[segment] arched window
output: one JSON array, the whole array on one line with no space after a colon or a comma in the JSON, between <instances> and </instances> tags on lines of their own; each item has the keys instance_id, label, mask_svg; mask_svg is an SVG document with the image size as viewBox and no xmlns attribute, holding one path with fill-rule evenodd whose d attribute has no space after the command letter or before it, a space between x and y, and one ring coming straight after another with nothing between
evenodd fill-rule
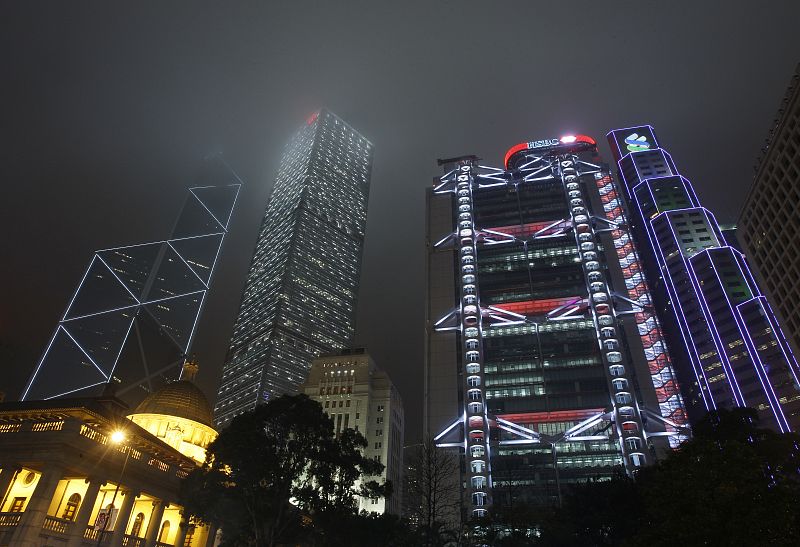
<instances>
[{"instance_id":1,"label":"arched window","mask_svg":"<svg viewBox=\"0 0 800 547\"><path fill-rule=\"evenodd\" d=\"M78 493L74 493L69 497L67 501L61 518L70 521L75 521L77 509L81 501L81 497Z\"/></svg>"},{"instance_id":2,"label":"arched window","mask_svg":"<svg viewBox=\"0 0 800 547\"><path fill-rule=\"evenodd\" d=\"M158 538L158 542L166 543L169 534L170 526L170 521L164 521L161 527Z\"/></svg>"},{"instance_id":3,"label":"arched window","mask_svg":"<svg viewBox=\"0 0 800 547\"><path fill-rule=\"evenodd\" d=\"M144 514L140 511L136 516L133 524L131 530L130 535L136 537L140 537L143 521L144 523Z\"/></svg>"}]
</instances>

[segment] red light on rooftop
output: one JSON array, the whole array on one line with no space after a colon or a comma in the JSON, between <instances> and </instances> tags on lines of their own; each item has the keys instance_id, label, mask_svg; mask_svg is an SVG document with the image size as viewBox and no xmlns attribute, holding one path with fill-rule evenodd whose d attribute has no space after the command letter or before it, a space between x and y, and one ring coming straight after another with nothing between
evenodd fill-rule
<instances>
[{"instance_id":1,"label":"red light on rooftop","mask_svg":"<svg viewBox=\"0 0 800 547\"><path fill-rule=\"evenodd\" d=\"M310 125L314 123L317 119L319 115L319 111L315 111L317 112L314 112L308 117L306 121L307 125Z\"/></svg>"},{"instance_id":2,"label":"red light on rooftop","mask_svg":"<svg viewBox=\"0 0 800 547\"><path fill-rule=\"evenodd\" d=\"M596 141L590 137L585 135L567 135L557 139L548 139L536 141L519 143L508 150L504 158L504 165L507 170L509 166L509 161L513 155L519 152L531 149L552 149L562 145L569 145L586 144L592 146L596 146Z\"/></svg>"},{"instance_id":3,"label":"red light on rooftop","mask_svg":"<svg viewBox=\"0 0 800 547\"><path fill-rule=\"evenodd\" d=\"M588 144L594 146L596 146L596 141L592 138L588 136L584 135L576 135L575 137L575 141L573 142L579 143L583 143Z\"/></svg>"},{"instance_id":4,"label":"red light on rooftop","mask_svg":"<svg viewBox=\"0 0 800 547\"><path fill-rule=\"evenodd\" d=\"M524 142L516 145L509 149L506 154L504 160L504 165L507 170L509 161L512 156L518 152L529 149L529 142Z\"/></svg>"}]
</instances>

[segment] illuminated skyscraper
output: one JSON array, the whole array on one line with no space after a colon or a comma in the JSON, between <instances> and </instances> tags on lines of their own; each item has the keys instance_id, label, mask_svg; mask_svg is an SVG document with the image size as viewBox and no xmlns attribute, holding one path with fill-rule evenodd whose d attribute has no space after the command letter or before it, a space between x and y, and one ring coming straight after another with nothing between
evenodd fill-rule
<instances>
[{"instance_id":1,"label":"illuminated skyscraper","mask_svg":"<svg viewBox=\"0 0 800 547\"><path fill-rule=\"evenodd\" d=\"M551 505L561 497L562 485L614 474L615 466L631 471L650 462L685 438L685 411L659 324L653 312L649 292L610 173L597 155L596 141L583 135L521 143L508 151L503 168L485 167L473 155L440 161L446 172L428 193L428 295L425 373L425 430L440 446L458 450L465 461L453 482L465 485L461 518L484 517L490 504L511 509L521 503Z\"/></svg>"},{"instance_id":2,"label":"illuminated skyscraper","mask_svg":"<svg viewBox=\"0 0 800 547\"><path fill-rule=\"evenodd\" d=\"M649 279L662 290L656 291L663 320L671 325L670 347L676 360L679 377L687 391L687 397L698 410L747 406L758 409L764 425L779 431L799 430L800 426L800 370L768 302L751 274L743 254L727 242L713 214L701 205L691 183L679 174L671 157L659 144L652 127L642 126L612 131L607 137L618 161L620 177L624 183L633 234L646 260Z\"/></svg>"},{"instance_id":3,"label":"illuminated skyscraper","mask_svg":"<svg viewBox=\"0 0 800 547\"><path fill-rule=\"evenodd\" d=\"M273 396L294 391L305 380L310 363L316 356L333 353L351 344L353 338L373 153L372 144L337 116L323 109L309 118L287 144L261 227L224 367L215 412L216 423L222 427L236 415L251 409Z\"/></svg>"},{"instance_id":4,"label":"illuminated skyscraper","mask_svg":"<svg viewBox=\"0 0 800 547\"><path fill-rule=\"evenodd\" d=\"M797 248L800 229L800 63L796 68L757 165L754 183L740 215L738 229L739 237L770 301L785 328L785 332L796 352L800 346L800 253Z\"/></svg>"},{"instance_id":5,"label":"illuminated skyscraper","mask_svg":"<svg viewBox=\"0 0 800 547\"><path fill-rule=\"evenodd\" d=\"M101 393L110 383L118 396L138 402L142 396L160 388L165 382L176 379L193 340L198 319L240 188L241 182L223 161L212 160L203 167L200 184L191 188L170 239L96 251L47 348L22 396L23 400L47 399L68 396L86 396Z\"/></svg>"}]
</instances>

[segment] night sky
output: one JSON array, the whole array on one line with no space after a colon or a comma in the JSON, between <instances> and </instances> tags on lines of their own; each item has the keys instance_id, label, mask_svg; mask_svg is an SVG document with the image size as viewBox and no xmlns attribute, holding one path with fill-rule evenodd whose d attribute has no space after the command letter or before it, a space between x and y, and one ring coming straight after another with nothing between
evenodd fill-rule
<instances>
[{"instance_id":1,"label":"night sky","mask_svg":"<svg viewBox=\"0 0 800 547\"><path fill-rule=\"evenodd\" d=\"M213 401L247 269L283 144L311 111L325 105L376 144L356 340L392 375L405 401L408 441L421 432L424 266L424 189L438 172L436 158L476 153L491 165L500 165L505 150L518 142L578 132L596 137L608 161L607 130L650 122L704 202L724 222L735 221L753 175L753 167L800 53L800 2L666 2L525 2L285 2L137 2L4 2L0 10L1 107L0 298L1 390L17 399L95 249L167 238L203 156L220 151L245 182L193 347L200 361L199 383Z\"/></svg>"}]
</instances>

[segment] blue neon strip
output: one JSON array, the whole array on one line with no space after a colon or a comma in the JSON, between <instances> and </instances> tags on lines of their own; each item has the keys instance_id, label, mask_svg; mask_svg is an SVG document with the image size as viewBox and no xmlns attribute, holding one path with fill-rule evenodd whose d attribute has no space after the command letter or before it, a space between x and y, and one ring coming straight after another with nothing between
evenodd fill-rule
<instances>
[{"instance_id":1,"label":"blue neon strip","mask_svg":"<svg viewBox=\"0 0 800 547\"><path fill-rule=\"evenodd\" d=\"M669 226L680 252L682 261L703 310L707 324L712 328L712 338L730 386L731 386L734 399L739 406L745 406L741 390L735 376L721 336L719 333L714 317L710 310L708 303L700 287L692 262L684 257L680 244L680 239L675 232L672 224L669 220L668 213L664 213L667 215L667 223Z\"/></svg>"},{"instance_id":2,"label":"blue neon strip","mask_svg":"<svg viewBox=\"0 0 800 547\"><path fill-rule=\"evenodd\" d=\"M745 343L750 354L752 363L766 395L781 431L786 433L790 429L785 416L779 403L779 399L775 393L773 387L769 382L769 377L753 342L751 334L745 326L741 312L738 307L732 304L725 288L725 286L714 264L713 258L710 252L707 250L697 256L706 255L709 263L718 281L720 288L724 295L729 308L736 322L741 338Z\"/></svg>"},{"instance_id":3,"label":"blue neon strip","mask_svg":"<svg viewBox=\"0 0 800 547\"><path fill-rule=\"evenodd\" d=\"M710 388L710 384L706 375L693 337L686 318L681 308L681 313L675 313L681 328L679 330L686 346L689 351L689 355L693 371L700 387L700 394L707 409L716 409L717 405ZM680 302L675 284L666 261L666 255L656 239L655 232L652 222L657 216L652 220L646 217L637 196L634 196L634 202L645 227L645 232L655 253L656 258L661 264L661 269L666 281L666 287L671 299L675 304L672 309L680 310ZM651 187L647 185L648 190L655 204L655 199ZM691 341L687 340L687 335Z\"/></svg>"},{"instance_id":4,"label":"blue neon strip","mask_svg":"<svg viewBox=\"0 0 800 547\"><path fill-rule=\"evenodd\" d=\"M800 388L800 369L768 303L761 293L744 257L740 252L729 245L713 213L700 205L691 182L679 175L670 155L660 148L623 154L617 143L618 132L624 130L615 130L607 134L613 137L613 144L621 154L618 163L620 175L643 222L644 230L660 264L667 290L674 304L673 308L685 343L692 338L681 301L677 297L677 287L667 264L666 253L655 235L655 221L668 222L687 275L709 326L719 359L725 370L736 404L745 405L739 384L715 321L715 316L711 314L708 301L700 286L696 269L702 260L707 260L725 295L728 309L733 317L741 338L745 343L753 365L767 399L772 407L779 428L783 431L790 429L774 387L770 381L767 368L760 355L742 314L743 307L756 301L768 323L792 376ZM687 259L672 222L670 214L683 213L701 213L717 239L719 244L701 251ZM736 305L731 302L715 264L712 252L720 250L731 255L754 298ZM650 182L674 176L679 176L690 201L698 206L660 212ZM661 152L674 173L669 176L643 178L633 154L652 152L654 150ZM638 192L642 183L646 185L656 213L651 219L646 216ZM696 378L702 386L698 372L705 376L696 345L687 343ZM625 167L630 167L636 174L638 181L629 181L625 176ZM716 403L709 388L708 394L711 404ZM701 394L708 408L705 390L701 388Z\"/></svg>"}]
</instances>

